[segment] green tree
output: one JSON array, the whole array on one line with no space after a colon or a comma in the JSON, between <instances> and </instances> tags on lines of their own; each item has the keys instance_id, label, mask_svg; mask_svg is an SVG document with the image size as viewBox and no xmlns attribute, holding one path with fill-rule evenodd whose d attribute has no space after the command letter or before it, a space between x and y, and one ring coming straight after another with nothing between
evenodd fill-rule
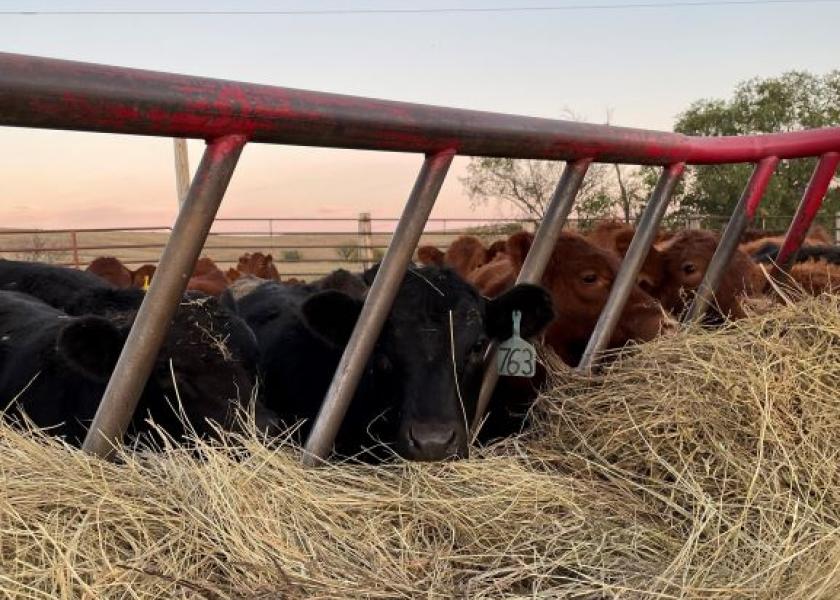
<instances>
[{"instance_id":1,"label":"green tree","mask_svg":"<svg viewBox=\"0 0 840 600\"><path fill-rule=\"evenodd\" d=\"M840 69L818 76L805 72L792 71L773 78L755 78L738 84L731 99L706 99L697 101L678 117L674 130L689 135L722 136L783 132L840 125ZM682 185L675 196L676 215L699 214L727 215L731 213L752 171L752 165L693 166L688 168ZM790 216L794 213L816 163L816 159L781 161L762 201L758 215L766 217ZM823 214L831 214L840 208L840 191L835 182L826 199ZM648 170L648 186L655 179Z\"/></svg>"},{"instance_id":2,"label":"green tree","mask_svg":"<svg viewBox=\"0 0 840 600\"><path fill-rule=\"evenodd\" d=\"M513 208L518 216L538 220L542 218L564 167L564 163L555 161L523 160L500 158L477 157L471 159L467 167L467 175L460 179L474 206L494 201ZM595 163L591 165L577 196L572 216L584 222L591 219L607 217L621 217L628 221L636 217L644 200L643 183L634 168Z\"/></svg>"},{"instance_id":3,"label":"green tree","mask_svg":"<svg viewBox=\"0 0 840 600\"><path fill-rule=\"evenodd\" d=\"M564 163L559 161L519 160L504 158L475 157L471 159L465 176L460 179L474 206L495 202L514 209L517 217L541 220L563 171ZM577 195L572 215L584 226L592 219L608 217L619 217L629 222L637 216L644 204L644 182L637 167L594 163L590 167ZM564 119L581 122L583 117L566 108L563 112ZM611 118L611 111L607 112L607 125Z\"/></svg>"}]
</instances>

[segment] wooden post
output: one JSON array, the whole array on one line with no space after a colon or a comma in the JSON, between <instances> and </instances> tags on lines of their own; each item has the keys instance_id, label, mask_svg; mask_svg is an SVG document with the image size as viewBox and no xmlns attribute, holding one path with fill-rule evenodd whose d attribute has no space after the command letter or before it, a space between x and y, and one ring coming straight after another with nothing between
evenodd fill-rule
<instances>
[{"instance_id":1,"label":"wooden post","mask_svg":"<svg viewBox=\"0 0 840 600\"><path fill-rule=\"evenodd\" d=\"M176 187L179 209L183 204L189 190L190 182L188 152L186 139L180 138L173 138L174 148L175 169L176 183Z\"/></svg>"},{"instance_id":2,"label":"wooden post","mask_svg":"<svg viewBox=\"0 0 840 600\"><path fill-rule=\"evenodd\" d=\"M840 211L835 213L834 234L834 238L835 244L840 245Z\"/></svg>"},{"instance_id":3,"label":"wooden post","mask_svg":"<svg viewBox=\"0 0 840 600\"><path fill-rule=\"evenodd\" d=\"M371 267L374 261L372 237L371 218L370 213L365 212L359 214L358 223L359 245L359 257L362 262L363 269L366 270Z\"/></svg>"},{"instance_id":4,"label":"wooden post","mask_svg":"<svg viewBox=\"0 0 840 600\"><path fill-rule=\"evenodd\" d=\"M76 231L71 231L70 235L71 239L71 243L73 260L74 265L76 269L80 269L80 262L78 250L77 233Z\"/></svg>"}]
</instances>

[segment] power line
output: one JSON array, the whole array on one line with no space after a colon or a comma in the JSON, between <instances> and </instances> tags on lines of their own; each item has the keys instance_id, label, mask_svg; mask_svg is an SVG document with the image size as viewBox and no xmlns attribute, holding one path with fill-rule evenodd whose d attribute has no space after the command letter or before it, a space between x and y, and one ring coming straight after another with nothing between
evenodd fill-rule
<instances>
[{"instance_id":1,"label":"power line","mask_svg":"<svg viewBox=\"0 0 840 600\"><path fill-rule=\"evenodd\" d=\"M364 15L401 15L424 14L512 13L574 11L590 11L671 8L746 6L773 5L796 5L836 3L840 0L707 0L685 1L678 0L670 2L661 1L637 2L624 4L614 3L592 4L547 5L523 7L510 6L504 7L475 7L368 9L234 10L173 10L169 11L149 10L16 10L8 10L0 11L0 15L33 16L268 16L272 15L287 16Z\"/></svg>"}]
</instances>

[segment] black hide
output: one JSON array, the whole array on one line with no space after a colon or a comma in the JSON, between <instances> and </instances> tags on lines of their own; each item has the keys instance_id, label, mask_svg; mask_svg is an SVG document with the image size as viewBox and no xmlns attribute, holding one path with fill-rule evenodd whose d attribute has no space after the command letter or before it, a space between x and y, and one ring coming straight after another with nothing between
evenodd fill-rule
<instances>
[{"instance_id":1,"label":"black hide","mask_svg":"<svg viewBox=\"0 0 840 600\"><path fill-rule=\"evenodd\" d=\"M175 407L179 398L190 424L202 435L213 433L208 418L225 428L236 429L235 409L249 404L256 375L258 353L255 336L243 320L225 308L214 298L198 293L189 293L180 304L158 356L144 394L150 403L169 402ZM0 260L0 289L24 292L74 316L96 315L105 318L125 336L145 295L139 290L114 288L99 278L90 274L50 265ZM258 402L254 408L257 427L265 431L274 431L275 417ZM180 431L177 414L170 410L157 412L156 421L169 431ZM142 411L138 409L137 417L142 417Z\"/></svg>"},{"instance_id":2,"label":"black hide","mask_svg":"<svg viewBox=\"0 0 840 600\"><path fill-rule=\"evenodd\" d=\"M522 337L535 336L553 317L550 296L538 286L518 286L492 301L484 298L450 269L426 267L410 269L403 282L336 440L336 450L343 455L356 454L381 442L407 459L432 460L463 456L467 453L467 425L474 414L483 368L483 361L490 338L506 339L512 332L512 310L522 310ZM306 419L300 434L308 434L362 306L362 300L338 291L317 291L266 283L239 301L239 311L258 336L266 406L274 410L287 425ZM364 283L371 284L376 269L364 274Z\"/></svg>"}]
</instances>

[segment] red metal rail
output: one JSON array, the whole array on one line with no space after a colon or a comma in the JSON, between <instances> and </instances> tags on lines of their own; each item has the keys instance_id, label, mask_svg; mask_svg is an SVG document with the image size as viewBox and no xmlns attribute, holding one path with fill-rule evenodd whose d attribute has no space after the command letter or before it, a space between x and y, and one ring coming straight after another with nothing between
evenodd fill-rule
<instances>
[{"instance_id":1,"label":"red metal rail","mask_svg":"<svg viewBox=\"0 0 840 600\"><path fill-rule=\"evenodd\" d=\"M208 139L237 133L252 142L407 152L432 153L450 149L464 155L571 160L584 156L596 161L667 165L672 163L703 164L753 162L768 156L799 158L840 150L840 128L741 137L697 138L674 133L420 105L124 68L0 53L0 125Z\"/></svg>"},{"instance_id":2,"label":"red metal rail","mask_svg":"<svg viewBox=\"0 0 840 600\"><path fill-rule=\"evenodd\" d=\"M85 442L85 449L107 456L129 420L172 311L182 295L189 269L199 255L243 145L254 142L423 153L427 156L388 249L307 444L306 462L312 465L327 454L369 354L369 350L390 309L395 286L404 273L452 159L456 154L569 161L535 239L519 281L539 283L546 258L568 217L578 189L591 161L662 165L662 175L640 219L639 226L579 368L591 369L624 305L674 189L687 164L759 163L727 229L697 301L707 302L734 247L733 241L752 220L764 189L779 159L821 157L782 247L782 259L793 258L821 203L840 156L840 128L740 137L700 138L671 133L420 105L0 53L0 125L205 139L209 144L170 237L154 279ZM480 404L492 388L493 373L487 374ZM706 305L697 303L689 313L696 319Z\"/></svg>"},{"instance_id":3,"label":"red metal rail","mask_svg":"<svg viewBox=\"0 0 840 600\"><path fill-rule=\"evenodd\" d=\"M758 136L710 138L691 138L680 134L420 105L124 68L0 53L0 125L207 139L238 133L253 142L409 152L430 154L449 149L465 155L564 160L588 157L595 161L666 165L671 163L708 164L757 161L764 157L799 158L840 150L840 128Z\"/></svg>"}]
</instances>

